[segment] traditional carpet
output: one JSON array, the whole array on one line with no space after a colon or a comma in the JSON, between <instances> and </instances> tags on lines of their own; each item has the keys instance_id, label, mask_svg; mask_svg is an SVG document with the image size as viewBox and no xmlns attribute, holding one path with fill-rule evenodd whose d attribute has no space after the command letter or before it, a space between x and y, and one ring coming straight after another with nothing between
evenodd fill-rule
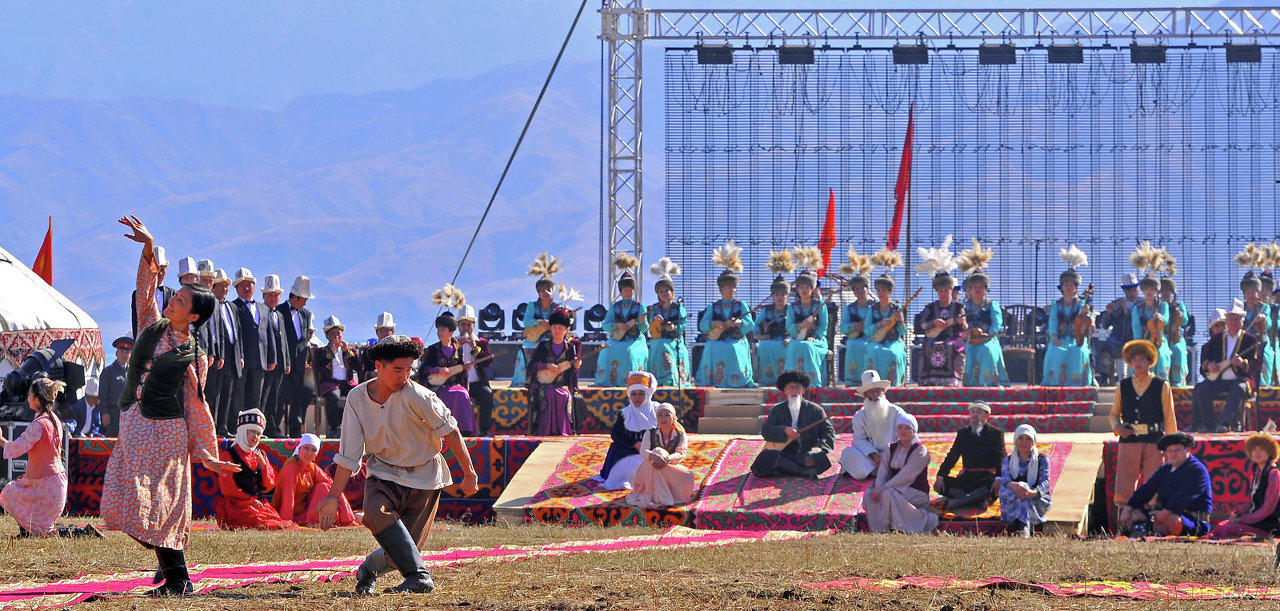
<instances>
[{"instance_id":1,"label":"traditional carpet","mask_svg":"<svg viewBox=\"0 0 1280 611\"><path fill-rule=\"evenodd\" d=\"M862 493L868 483L839 475L839 465L834 465L817 480L798 478L757 478L750 471L750 464L763 448L764 440L733 440L715 463L692 509L692 525L699 528L772 529L866 529L861 507ZM951 532L996 532L1002 529L998 499L988 507L967 509L958 512L941 511L941 497L933 500L941 519L940 529ZM1050 491L1056 484L1072 446L1071 442L1037 444L1039 451L1048 458L1050 466ZM941 463L953 444L949 441L927 440L923 441L930 452L929 481L935 481Z\"/></svg>"},{"instance_id":2,"label":"traditional carpet","mask_svg":"<svg viewBox=\"0 0 1280 611\"><path fill-rule=\"evenodd\" d=\"M622 501L630 491L608 491L592 478L598 475L611 441L605 438L583 440L575 443L545 482L542 489L525 509L526 520L551 523L570 523L606 525L629 524L672 525L687 523L688 505L659 508L635 508ZM693 471L698 485L704 481L710 468L725 446L723 441L694 440L689 443L688 453L681 464Z\"/></svg>"},{"instance_id":3,"label":"traditional carpet","mask_svg":"<svg viewBox=\"0 0 1280 611\"><path fill-rule=\"evenodd\" d=\"M979 400L991 402L1044 402L1097 401L1097 387L1058 387L1036 386L1002 387L965 387L911 386L889 388L886 394L887 398L894 403L921 401L970 402ZM846 387L814 387L807 390L806 397L818 403L837 403L842 402L859 403L863 400L857 395L855 389ZM765 390L765 403L777 403L783 399L784 393L774 389Z\"/></svg>"},{"instance_id":4,"label":"traditional carpet","mask_svg":"<svg viewBox=\"0 0 1280 611\"><path fill-rule=\"evenodd\" d=\"M1022 582L1002 577L993 577L982 579L963 579L948 577L920 576L895 579L875 579L854 577L828 582L807 582L799 585L804 588L823 591L838 590L863 590L875 592L893 591L910 587L933 590L1012 589L1026 589L1062 597L1115 597L1139 600L1221 600L1225 599L1280 600L1280 587L1223 586L1194 583L1163 584L1147 582L1104 581L1068 582L1054 584Z\"/></svg>"},{"instance_id":5,"label":"traditional carpet","mask_svg":"<svg viewBox=\"0 0 1280 611\"><path fill-rule=\"evenodd\" d=\"M1256 407L1256 422L1258 427L1262 427L1270 420L1280 421L1280 387L1269 386L1259 389ZM1193 387L1175 387L1173 391L1176 418L1180 427L1190 426L1192 414L1192 399ZM1217 409L1221 411L1223 402L1220 399L1217 403Z\"/></svg>"},{"instance_id":6,"label":"traditional carpet","mask_svg":"<svg viewBox=\"0 0 1280 611\"><path fill-rule=\"evenodd\" d=\"M1192 453L1204 463L1210 475L1213 494L1213 520L1224 519L1236 511L1247 511L1250 505L1249 492L1250 462L1244 451L1244 440L1247 434L1235 434L1211 435L1196 434L1197 444ZM1103 446L1103 457L1105 488L1105 506L1109 509L1114 506L1118 441L1108 441ZM1111 532L1118 531L1115 512L1108 510L1108 527Z\"/></svg>"},{"instance_id":7,"label":"traditional carpet","mask_svg":"<svg viewBox=\"0 0 1280 611\"><path fill-rule=\"evenodd\" d=\"M580 389L578 407L582 420L580 433L608 433L615 419L617 412L627 404L626 389L618 387L590 387ZM496 434L523 435L528 434L528 405L526 388L496 388L494 392L494 408L493 415ZM660 387L652 398L655 403L669 402L676 408L678 420L691 432L698 432L698 421L703 415L707 399L707 391L702 388L686 388Z\"/></svg>"},{"instance_id":8,"label":"traditional carpet","mask_svg":"<svg viewBox=\"0 0 1280 611\"><path fill-rule=\"evenodd\" d=\"M573 541L535 546L502 546L491 548L449 548L424 554L424 562L428 568L463 565L478 562L504 563L538 558L578 554L676 550L725 546L743 543L789 541L835 533L833 531L818 533L740 531L701 531L675 526L659 535L645 535L586 541ZM0 606L6 609L44 609L64 606L108 596L140 596L152 587L150 570L106 575L87 575L74 579L47 583L31 581L0 585ZM363 560L363 555L315 561L269 562L240 565L205 564L191 566L190 571L196 593L206 593L213 590L276 582L329 582L351 575Z\"/></svg>"}]
</instances>

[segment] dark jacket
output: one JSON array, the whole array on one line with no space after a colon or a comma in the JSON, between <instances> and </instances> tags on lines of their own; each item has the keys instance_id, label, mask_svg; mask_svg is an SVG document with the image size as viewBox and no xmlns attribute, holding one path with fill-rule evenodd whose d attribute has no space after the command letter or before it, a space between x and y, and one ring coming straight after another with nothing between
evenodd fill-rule
<instances>
[{"instance_id":1,"label":"dark jacket","mask_svg":"<svg viewBox=\"0 0 1280 611\"><path fill-rule=\"evenodd\" d=\"M210 354L212 371L219 359L224 361L223 369L219 373L229 373L235 376L239 376L243 370L244 353L241 339L242 331L239 317L237 313L238 308L231 300L216 303L213 319L209 322L213 325L216 339L213 343L214 347Z\"/></svg>"},{"instance_id":2,"label":"dark jacket","mask_svg":"<svg viewBox=\"0 0 1280 611\"><path fill-rule=\"evenodd\" d=\"M1261 372L1262 364L1262 348L1256 336L1242 330L1240 339L1236 343L1234 354L1240 356L1244 361L1244 365L1239 367L1231 366L1237 378L1249 381L1250 389L1257 389L1258 378ZM1200 371L1202 375L1208 374L1208 364L1227 360L1233 356L1226 353L1226 331L1208 340L1202 349Z\"/></svg>"},{"instance_id":3,"label":"dark jacket","mask_svg":"<svg viewBox=\"0 0 1280 611\"><path fill-rule=\"evenodd\" d=\"M493 362L493 358L473 367L478 376L477 383L488 385L493 376L492 368ZM478 360L492 355L489 339L474 337L475 347L473 351L474 359Z\"/></svg>"},{"instance_id":4,"label":"dark jacket","mask_svg":"<svg viewBox=\"0 0 1280 611\"><path fill-rule=\"evenodd\" d=\"M1160 507L1184 515L1196 512L1211 512L1213 506L1212 487L1208 471L1202 462L1191 454L1180 468L1175 470L1167 463L1158 468L1154 475L1137 489L1127 502L1130 507L1141 509L1154 498L1158 496Z\"/></svg>"},{"instance_id":5,"label":"dark jacket","mask_svg":"<svg viewBox=\"0 0 1280 611\"><path fill-rule=\"evenodd\" d=\"M292 360L292 367L297 368L304 366L310 354L309 343L311 334L310 329L313 320L311 312L305 307L297 310L301 325L301 334L299 335L293 321L294 308L286 301L278 305L276 309L281 314L281 323L284 331L285 345L285 352Z\"/></svg>"},{"instance_id":6,"label":"dark jacket","mask_svg":"<svg viewBox=\"0 0 1280 611\"><path fill-rule=\"evenodd\" d=\"M1004 432L989 422L984 427L981 434L975 435L972 428L968 426L957 432L955 441L940 466L938 473L939 477L949 476L958 459L962 458L965 470L973 469L994 470L997 474L1006 455Z\"/></svg>"},{"instance_id":7,"label":"dark jacket","mask_svg":"<svg viewBox=\"0 0 1280 611\"><path fill-rule=\"evenodd\" d=\"M345 384L348 390L356 385L360 372L360 360L355 350L349 344L343 351L343 357L344 365L347 369L347 376L345 381L341 382L334 379L333 374L334 353L329 346L313 348L311 358L317 391L317 394L322 395Z\"/></svg>"},{"instance_id":8,"label":"dark jacket","mask_svg":"<svg viewBox=\"0 0 1280 611\"><path fill-rule=\"evenodd\" d=\"M82 398L71 407L71 412L75 422L73 426L73 437L96 437L101 436L101 415L105 406L100 395L98 404L93 409L92 417L85 416L89 409L87 398ZM85 420L89 421L87 425Z\"/></svg>"},{"instance_id":9,"label":"dark jacket","mask_svg":"<svg viewBox=\"0 0 1280 611\"><path fill-rule=\"evenodd\" d=\"M831 421L828 419L822 423L801 433L799 442L788 446L784 449L783 454L804 454L812 452L832 452L835 446L835 431ZM766 442L788 442L785 430L792 425L791 413L785 400L771 408L762 430L762 435ZM823 419L826 415L824 409L818 404L808 400L802 400L799 413L797 430Z\"/></svg>"},{"instance_id":10,"label":"dark jacket","mask_svg":"<svg viewBox=\"0 0 1280 611\"><path fill-rule=\"evenodd\" d=\"M270 339L270 334L266 329L269 323L268 307L257 301L250 303L238 298L234 302L242 334L237 342L241 345L244 356L245 367L266 370L268 365L280 363L280 355L273 350L274 344ZM255 322L253 310L257 310L258 318Z\"/></svg>"},{"instance_id":11,"label":"dark jacket","mask_svg":"<svg viewBox=\"0 0 1280 611\"><path fill-rule=\"evenodd\" d=\"M131 314L132 336L136 338L138 334L137 323L137 292L135 289L131 294L130 298L131 308ZM163 298L163 302L159 304L159 315L164 316L164 310L176 291L168 286L162 286L158 288L162 292Z\"/></svg>"},{"instance_id":12,"label":"dark jacket","mask_svg":"<svg viewBox=\"0 0 1280 611\"><path fill-rule=\"evenodd\" d=\"M115 360L99 374L99 413L107 416L107 422L101 425L99 431L103 437L117 437L119 429L119 417L120 413L118 405L119 398L123 391L125 380L125 366Z\"/></svg>"}]
</instances>

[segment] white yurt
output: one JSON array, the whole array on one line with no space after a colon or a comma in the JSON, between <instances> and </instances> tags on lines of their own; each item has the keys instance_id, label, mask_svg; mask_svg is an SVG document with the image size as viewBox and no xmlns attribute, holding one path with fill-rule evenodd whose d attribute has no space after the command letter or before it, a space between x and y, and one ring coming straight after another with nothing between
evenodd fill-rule
<instances>
[{"instance_id":1,"label":"white yurt","mask_svg":"<svg viewBox=\"0 0 1280 611\"><path fill-rule=\"evenodd\" d=\"M75 343L62 355L66 360L78 363L85 367L86 377L96 377L105 364L101 331L92 317L36 274L26 265L4 249L0 247L0 378L19 367L32 351L48 347L56 339L71 339Z\"/></svg>"}]
</instances>

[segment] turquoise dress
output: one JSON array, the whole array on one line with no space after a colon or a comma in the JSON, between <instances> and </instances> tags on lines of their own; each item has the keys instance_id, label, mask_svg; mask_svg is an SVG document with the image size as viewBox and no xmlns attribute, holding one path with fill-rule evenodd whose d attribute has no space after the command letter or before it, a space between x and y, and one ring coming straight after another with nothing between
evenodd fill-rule
<instances>
[{"instance_id":1,"label":"turquoise dress","mask_svg":"<svg viewBox=\"0 0 1280 611\"><path fill-rule=\"evenodd\" d=\"M987 300L981 304L967 299L964 303L967 323L970 329L980 329L987 332L991 338L980 344L967 343L964 377L964 386L974 387L983 386L1008 386L1009 382L1004 360L1002 347L998 336L1003 330L1003 316L1000 304L992 300Z\"/></svg>"},{"instance_id":2,"label":"turquoise dress","mask_svg":"<svg viewBox=\"0 0 1280 611\"><path fill-rule=\"evenodd\" d=\"M800 370L808 374L814 387L824 386L824 377L828 347L827 335L828 329L828 312L825 302L819 299L813 299L807 307L798 301L788 307L786 329L791 339L785 350L786 370ZM803 341L798 338L799 330L797 324L812 316L816 324Z\"/></svg>"},{"instance_id":3,"label":"turquoise dress","mask_svg":"<svg viewBox=\"0 0 1280 611\"><path fill-rule=\"evenodd\" d=\"M757 322L755 335L757 339L755 367L757 382L761 385L772 386L781 372L786 370L787 319L790 306L785 304L780 313L772 305L761 312Z\"/></svg>"},{"instance_id":4,"label":"turquoise dress","mask_svg":"<svg viewBox=\"0 0 1280 611\"><path fill-rule=\"evenodd\" d=\"M739 327L726 329L718 340L706 340L695 378L698 385L721 387L755 387L749 343L746 336L754 329L754 319L749 309L739 300L721 300L714 302L707 307L700 323L700 330L704 333L710 333L713 322L738 318L741 322Z\"/></svg>"},{"instance_id":5,"label":"turquoise dress","mask_svg":"<svg viewBox=\"0 0 1280 611\"><path fill-rule=\"evenodd\" d=\"M533 351L541 340L550 338L549 328L535 341L522 340L521 349L518 351L511 380L511 387L522 386L527 383L526 372L526 359L532 356ZM522 322L524 328L530 328L536 326L539 320L546 320L559 305L553 301L549 307L545 309L539 307L540 300L528 302Z\"/></svg>"},{"instance_id":6,"label":"turquoise dress","mask_svg":"<svg viewBox=\"0 0 1280 611\"><path fill-rule=\"evenodd\" d=\"M675 327L672 331L663 330L658 337L650 337L648 344L648 366L646 370L656 376L658 386L682 386L690 383L689 374L691 368L689 352L685 340L687 313L682 303L674 302L664 308L660 303L650 306L646 314L646 326L659 316L666 322L674 323Z\"/></svg>"},{"instance_id":7,"label":"turquoise dress","mask_svg":"<svg viewBox=\"0 0 1280 611\"><path fill-rule=\"evenodd\" d=\"M1251 307L1246 304L1245 331L1255 335L1263 345L1262 352L1262 367L1258 381L1259 387L1275 385L1276 363L1276 346L1269 339L1273 305L1260 302L1257 306ZM1264 322L1254 324L1257 317L1262 317Z\"/></svg>"},{"instance_id":8,"label":"turquoise dress","mask_svg":"<svg viewBox=\"0 0 1280 611\"><path fill-rule=\"evenodd\" d=\"M1185 334L1185 327L1189 322L1189 318L1185 304L1179 301L1171 303L1170 314L1170 320L1166 327L1166 342L1171 352L1171 357L1167 379L1172 386L1187 386L1188 364L1188 355L1187 342ZM1171 327L1173 319L1173 308L1177 308L1181 313L1181 318L1184 327L1177 343L1171 341Z\"/></svg>"},{"instance_id":9,"label":"turquoise dress","mask_svg":"<svg viewBox=\"0 0 1280 611\"><path fill-rule=\"evenodd\" d=\"M905 322L900 319L886 336L882 342L874 342L871 338L881 321L891 318L899 309L898 303L891 303L887 312L882 312L880 304L873 304L870 308L869 322L865 327L867 338L866 369L874 369L880 374L882 379L888 380L895 386L901 385L904 381L906 373L906 351L904 339L907 328Z\"/></svg>"},{"instance_id":10,"label":"turquoise dress","mask_svg":"<svg viewBox=\"0 0 1280 611\"><path fill-rule=\"evenodd\" d=\"M620 299L610 306L601 327L610 337L605 348L599 353L595 378L595 386L620 387L624 386L629 372L644 370L648 360L648 346L641 328L644 321L644 308L640 302L632 299ZM635 321L622 340L613 339L614 324Z\"/></svg>"},{"instance_id":11,"label":"turquoise dress","mask_svg":"<svg viewBox=\"0 0 1280 611\"><path fill-rule=\"evenodd\" d=\"M1095 384L1090 358L1089 342L1087 338L1083 345L1077 345L1075 338L1073 321L1084 303L1078 298L1069 306L1060 298L1049 305L1049 343L1045 355L1043 382L1044 386L1091 386Z\"/></svg>"},{"instance_id":12,"label":"turquoise dress","mask_svg":"<svg viewBox=\"0 0 1280 611\"><path fill-rule=\"evenodd\" d=\"M1145 300L1141 300L1130 309L1131 336L1136 339L1144 339L1156 343L1147 327L1148 321L1156 317L1166 325L1170 321L1168 304L1160 301L1154 311L1147 306ZM1166 338L1162 336L1158 350L1158 362L1154 364L1151 369L1155 376L1168 379L1169 366L1172 360L1172 351Z\"/></svg>"},{"instance_id":13,"label":"turquoise dress","mask_svg":"<svg viewBox=\"0 0 1280 611\"><path fill-rule=\"evenodd\" d=\"M845 348L844 379L846 386L857 387L861 385L861 374L866 366L866 362L869 340L869 333L864 333L858 337L849 337L855 324L866 321L870 318L870 312L874 304L869 300L866 306L858 306L856 302L846 306L840 330L845 336L844 344ZM871 324L865 323L863 329L871 329Z\"/></svg>"}]
</instances>

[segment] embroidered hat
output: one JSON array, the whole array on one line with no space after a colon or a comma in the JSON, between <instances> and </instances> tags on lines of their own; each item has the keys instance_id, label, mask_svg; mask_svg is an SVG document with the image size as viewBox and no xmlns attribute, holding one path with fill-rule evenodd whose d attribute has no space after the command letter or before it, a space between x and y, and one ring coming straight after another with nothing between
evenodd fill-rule
<instances>
[{"instance_id":1,"label":"embroidered hat","mask_svg":"<svg viewBox=\"0 0 1280 611\"><path fill-rule=\"evenodd\" d=\"M311 283L310 278L304 275L300 275L295 278L289 294L306 299L312 299L316 297L311 292Z\"/></svg>"},{"instance_id":2,"label":"embroidered hat","mask_svg":"<svg viewBox=\"0 0 1280 611\"><path fill-rule=\"evenodd\" d=\"M197 266L195 260L191 257L187 256L179 260L178 267L178 273L179 277L190 274L195 274L197 271Z\"/></svg>"},{"instance_id":3,"label":"embroidered hat","mask_svg":"<svg viewBox=\"0 0 1280 611\"><path fill-rule=\"evenodd\" d=\"M210 278L214 276L214 262L210 259L202 259L197 262L197 267L198 275L203 278Z\"/></svg>"},{"instance_id":4,"label":"embroidered hat","mask_svg":"<svg viewBox=\"0 0 1280 611\"><path fill-rule=\"evenodd\" d=\"M219 268L214 271L213 278L213 284L215 285L224 283L229 284L231 281L224 269Z\"/></svg>"},{"instance_id":5,"label":"embroidered hat","mask_svg":"<svg viewBox=\"0 0 1280 611\"><path fill-rule=\"evenodd\" d=\"M262 294L278 294L283 292L279 276L275 274L269 274L263 280L263 284L261 290Z\"/></svg>"}]
</instances>

